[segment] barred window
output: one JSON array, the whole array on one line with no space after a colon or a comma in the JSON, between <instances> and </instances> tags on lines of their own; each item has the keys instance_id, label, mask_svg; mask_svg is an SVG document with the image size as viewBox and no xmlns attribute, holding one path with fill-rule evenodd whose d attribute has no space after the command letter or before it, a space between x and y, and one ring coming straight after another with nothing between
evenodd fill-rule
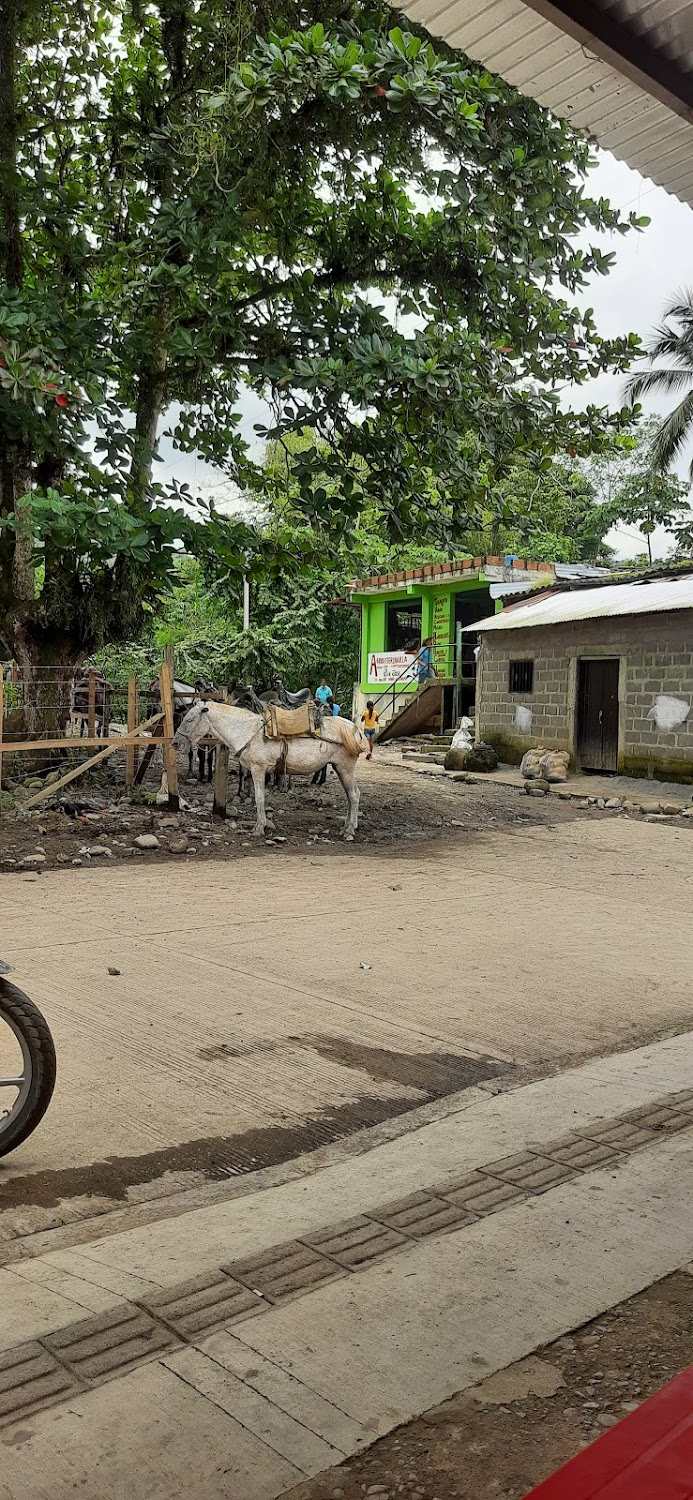
<instances>
[{"instance_id":1,"label":"barred window","mask_svg":"<svg viewBox=\"0 0 693 1500\"><path fill-rule=\"evenodd\" d=\"M534 660L511 660L509 664L509 692L514 693L525 693L532 694L533 688Z\"/></svg>"}]
</instances>

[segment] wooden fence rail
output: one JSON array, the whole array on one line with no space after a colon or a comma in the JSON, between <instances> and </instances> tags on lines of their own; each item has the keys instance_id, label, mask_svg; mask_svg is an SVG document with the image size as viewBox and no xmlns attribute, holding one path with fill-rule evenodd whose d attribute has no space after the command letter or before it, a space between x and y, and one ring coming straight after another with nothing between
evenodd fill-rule
<instances>
[{"instance_id":1,"label":"wooden fence rail","mask_svg":"<svg viewBox=\"0 0 693 1500\"><path fill-rule=\"evenodd\" d=\"M90 769L106 759L126 743L122 738L114 742L94 756L74 767L58 780L47 785L32 797L22 804L24 809L34 806L53 794L58 790ZM161 721L163 714L158 713L138 727L138 735L142 736ZM139 743L147 742L141 737Z\"/></svg>"},{"instance_id":2,"label":"wooden fence rail","mask_svg":"<svg viewBox=\"0 0 693 1500\"><path fill-rule=\"evenodd\" d=\"M139 784L157 748L162 748L167 775L169 808L178 812L179 806L176 753L173 748L174 726L174 665L172 648L166 647L159 677L161 709L144 722L137 725L138 692L136 679L132 676L128 681L127 704L127 733L118 737L110 733L108 700L105 692L102 719L102 736L95 735L97 679L93 669L89 671L88 684L87 735L15 740L4 740L4 683L0 673L0 791L2 787L3 758L25 752L62 753L95 748L98 752L70 768L63 776L47 785L21 805L25 808L33 807L119 750L126 752L125 784L128 791ZM144 755L138 766L140 750L144 750ZM12 682L17 680L14 664Z\"/></svg>"}]
</instances>

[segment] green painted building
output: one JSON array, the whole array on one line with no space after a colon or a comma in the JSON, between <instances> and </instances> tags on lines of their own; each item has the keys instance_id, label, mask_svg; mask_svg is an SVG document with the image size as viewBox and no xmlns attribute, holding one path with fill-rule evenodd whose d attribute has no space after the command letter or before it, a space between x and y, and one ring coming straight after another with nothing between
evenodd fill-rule
<instances>
[{"instance_id":1,"label":"green painted building","mask_svg":"<svg viewBox=\"0 0 693 1500\"><path fill-rule=\"evenodd\" d=\"M448 728L462 715L474 709L476 662L474 639L463 634L463 628L503 607L508 597L553 584L557 573L554 565L506 557L476 557L357 580L349 586L348 603L361 609L360 680L354 685L353 715L357 723L368 699L376 699L382 728L397 716L402 718L402 734L430 728ZM414 658L423 641L430 637L432 642L432 665L436 676L427 685L426 702L405 717L401 712L410 701L424 696Z\"/></svg>"}]
</instances>

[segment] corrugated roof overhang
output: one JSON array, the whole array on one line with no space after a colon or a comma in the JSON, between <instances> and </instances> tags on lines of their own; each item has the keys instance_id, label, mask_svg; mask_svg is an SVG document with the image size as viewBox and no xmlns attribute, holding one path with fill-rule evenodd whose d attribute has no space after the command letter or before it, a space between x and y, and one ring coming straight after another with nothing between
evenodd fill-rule
<instances>
[{"instance_id":1,"label":"corrugated roof overhang","mask_svg":"<svg viewBox=\"0 0 693 1500\"><path fill-rule=\"evenodd\" d=\"M465 633L484 633L555 625L584 620L687 610L693 610L693 570L676 577L642 577L631 582L620 580L590 588L549 590L540 598L514 605L501 614L491 616L464 628Z\"/></svg>"},{"instance_id":2,"label":"corrugated roof overhang","mask_svg":"<svg viewBox=\"0 0 693 1500\"><path fill-rule=\"evenodd\" d=\"M592 136L597 143L687 203L693 206L693 0L420 0L418 0L405 0L404 12L431 32L485 65L521 90Z\"/></svg>"}]
</instances>

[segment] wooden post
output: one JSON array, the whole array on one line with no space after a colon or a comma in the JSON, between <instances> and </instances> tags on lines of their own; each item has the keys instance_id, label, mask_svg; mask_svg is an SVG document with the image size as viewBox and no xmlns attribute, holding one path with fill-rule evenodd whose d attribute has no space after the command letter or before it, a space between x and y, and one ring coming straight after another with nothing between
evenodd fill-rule
<instances>
[{"instance_id":1,"label":"wooden post","mask_svg":"<svg viewBox=\"0 0 693 1500\"><path fill-rule=\"evenodd\" d=\"M88 734L90 738L95 738L95 702L96 682L95 673L90 668L88 678Z\"/></svg>"},{"instance_id":2,"label":"wooden post","mask_svg":"<svg viewBox=\"0 0 693 1500\"><path fill-rule=\"evenodd\" d=\"M225 819L227 814L228 777L229 771L229 747L218 741L215 752L215 768L213 806L213 818ZM229 692L225 686L221 691L221 702L228 702Z\"/></svg>"},{"instance_id":3,"label":"wooden post","mask_svg":"<svg viewBox=\"0 0 693 1500\"><path fill-rule=\"evenodd\" d=\"M227 815L227 796L229 765L229 747L218 742L216 749L214 784L213 818L225 819Z\"/></svg>"},{"instance_id":4,"label":"wooden post","mask_svg":"<svg viewBox=\"0 0 693 1500\"><path fill-rule=\"evenodd\" d=\"M164 648L164 657L160 673L160 683L161 705L164 715L164 729L167 741L164 747L164 757L167 774L169 811L179 812L179 804L176 752L171 742L174 734L173 671L173 649L171 645Z\"/></svg>"},{"instance_id":5,"label":"wooden post","mask_svg":"<svg viewBox=\"0 0 693 1500\"><path fill-rule=\"evenodd\" d=\"M152 738L147 741L145 750L134 777L134 788L140 786L143 782L147 771L161 740L164 730L163 718L154 731Z\"/></svg>"},{"instance_id":6,"label":"wooden post","mask_svg":"<svg viewBox=\"0 0 693 1500\"><path fill-rule=\"evenodd\" d=\"M2 789L2 746L4 726L4 682L2 674L2 669L0 669L0 792Z\"/></svg>"},{"instance_id":7,"label":"wooden post","mask_svg":"<svg viewBox=\"0 0 693 1500\"><path fill-rule=\"evenodd\" d=\"M135 677L129 677L128 682L127 721L128 736L134 732L137 722L137 685ZM137 748L133 745L129 745L126 754L126 791L132 791L138 762Z\"/></svg>"},{"instance_id":8,"label":"wooden post","mask_svg":"<svg viewBox=\"0 0 693 1500\"><path fill-rule=\"evenodd\" d=\"M11 682L14 686L18 681L18 666L17 662L13 659L11 666Z\"/></svg>"}]
</instances>

